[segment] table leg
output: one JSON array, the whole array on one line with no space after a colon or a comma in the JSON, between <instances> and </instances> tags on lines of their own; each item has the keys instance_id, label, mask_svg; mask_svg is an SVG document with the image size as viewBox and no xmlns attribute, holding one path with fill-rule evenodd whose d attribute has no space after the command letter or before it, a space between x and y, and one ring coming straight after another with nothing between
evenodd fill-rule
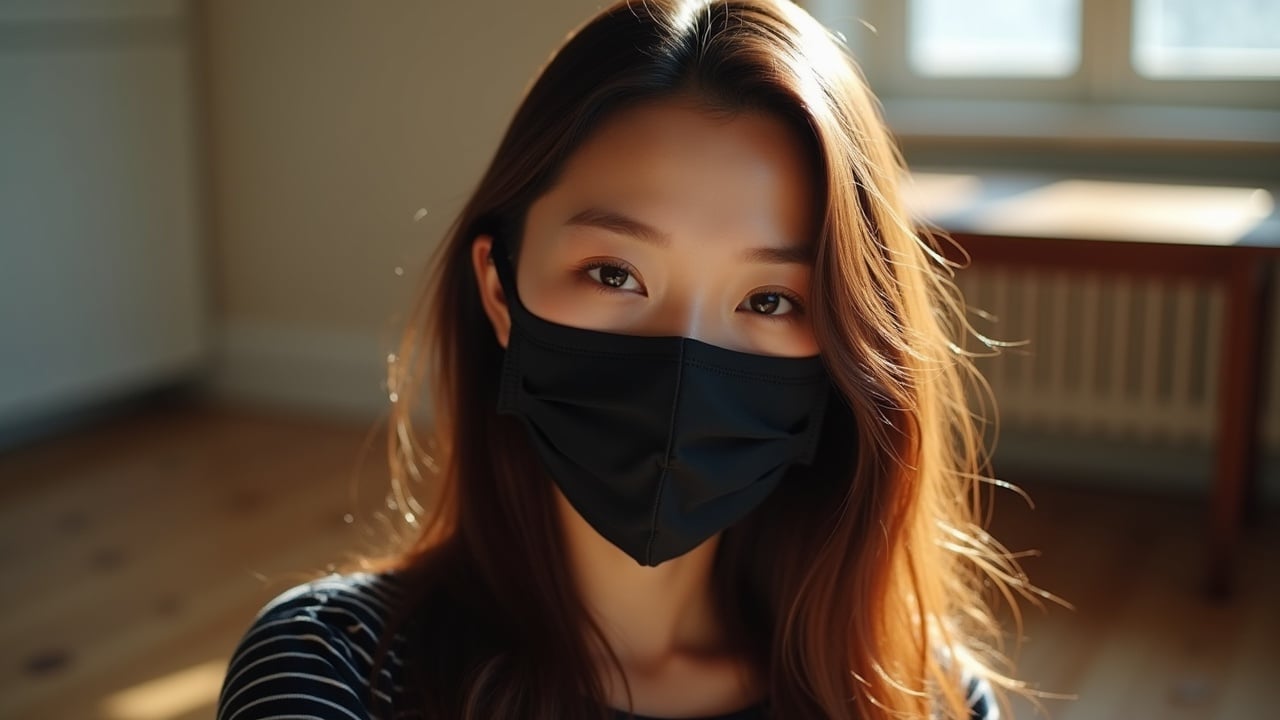
<instances>
[{"instance_id":1,"label":"table leg","mask_svg":"<svg viewBox=\"0 0 1280 720\"><path fill-rule=\"evenodd\" d=\"M1261 262L1245 257L1232 270L1226 290L1224 347L1220 368L1216 459L1211 501L1209 583L1210 594L1219 598L1227 596L1233 589L1233 564L1241 536L1244 507L1255 468L1261 402L1261 321L1264 316L1263 268Z\"/></svg>"}]
</instances>

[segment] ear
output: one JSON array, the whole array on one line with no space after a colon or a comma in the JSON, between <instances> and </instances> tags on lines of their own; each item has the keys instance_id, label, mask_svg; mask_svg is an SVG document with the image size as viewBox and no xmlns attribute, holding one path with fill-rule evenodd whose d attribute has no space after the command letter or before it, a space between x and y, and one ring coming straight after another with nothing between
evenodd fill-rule
<instances>
[{"instance_id":1,"label":"ear","mask_svg":"<svg viewBox=\"0 0 1280 720\"><path fill-rule=\"evenodd\" d=\"M471 255L472 263L483 308L493 327L497 341L504 349L507 347L511 323L509 311L504 292L491 256L492 246L492 238L487 235L480 235L473 241Z\"/></svg>"}]
</instances>

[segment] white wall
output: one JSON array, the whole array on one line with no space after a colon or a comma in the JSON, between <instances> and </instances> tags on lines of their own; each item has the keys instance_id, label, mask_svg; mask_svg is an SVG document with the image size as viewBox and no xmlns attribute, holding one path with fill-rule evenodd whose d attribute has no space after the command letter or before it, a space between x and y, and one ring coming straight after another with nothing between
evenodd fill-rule
<instances>
[{"instance_id":1,"label":"white wall","mask_svg":"<svg viewBox=\"0 0 1280 720\"><path fill-rule=\"evenodd\" d=\"M593 0L426 2L330 2L221 0L203 4L207 60L215 277L220 319L216 388L223 397L369 414L384 407L383 372L420 269L484 169L526 86L567 33L604 5ZM419 208L429 213L414 223Z\"/></svg>"},{"instance_id":2,"label":"white wall","mask_svg":"<svg viewBox=\"0 0 1280 720\"><path fill-rule=\"evenodd\" d=\"M186 3L179 0L141 0L107 5L89 0L12 0L0 5L0 445L52 416L70 413L200 372L208 348L196 108L191 69L191 40Z\"/></svg>"}]
</instances>

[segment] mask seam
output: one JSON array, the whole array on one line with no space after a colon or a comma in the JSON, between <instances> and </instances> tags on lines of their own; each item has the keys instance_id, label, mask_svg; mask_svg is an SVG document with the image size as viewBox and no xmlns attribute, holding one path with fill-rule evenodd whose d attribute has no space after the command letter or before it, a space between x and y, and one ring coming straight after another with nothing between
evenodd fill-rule
<instances>
[{"instance_id":1,"label":"mask seam","mask_svg":"<svg viewBox=\"0 0 1280 720\"><path fill-rule=\"evenodd\" d=\"M671 456L675 433L676 420L679 409L684 369L684 357L686 344L682 342L679 346L676 381L674 387L671 413L668 426L666 447L664 451L662 473L660 478L651 513L649 538L646 545L645 558L646 563L651 565L652 559L653 546L656 536L658 514L662 498L670 473Z\"/></svg>"},{"instance_id":2,"label":"mask seam","mask_svg":"<svg viewBox=\"0 0 1280 720\"><path fill-rule=\"evenodd\" d=\"M815 457L821 439L822 431L829 410L828 406L832 401L833 387L828 379L816 410L810 417L810 426L807 431L808 437L803 450L804 464L811 465Z\"/></svg>"}]
</instances>

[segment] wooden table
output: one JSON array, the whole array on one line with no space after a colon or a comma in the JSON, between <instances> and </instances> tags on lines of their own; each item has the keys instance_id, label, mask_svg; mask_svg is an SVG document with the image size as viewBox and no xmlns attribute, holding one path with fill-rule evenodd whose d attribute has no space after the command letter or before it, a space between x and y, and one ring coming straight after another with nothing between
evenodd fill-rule
<instances>
[{"instance_id":1,"label":"wooden table","mask_svg":"<svg viewBox=\"0 0 1280 720\"><path fill-rule=\"evenodd\" d=\"M1105 180L1010 173L936 173L916 171L905 186L914 214L950 234L977 265L1108 273L1190 281L1221 286L1225 293L1225 319L1218 389L1214 470L1210 500L1208 588L1216 596L1224 596L1231 588L1233 558L1239 544L1246 507L1255 488L1265 349L1267 345L1272 264L1280 254L1280 192L1257 187L1109 179Z\"/></svg>"}]
</instances>

